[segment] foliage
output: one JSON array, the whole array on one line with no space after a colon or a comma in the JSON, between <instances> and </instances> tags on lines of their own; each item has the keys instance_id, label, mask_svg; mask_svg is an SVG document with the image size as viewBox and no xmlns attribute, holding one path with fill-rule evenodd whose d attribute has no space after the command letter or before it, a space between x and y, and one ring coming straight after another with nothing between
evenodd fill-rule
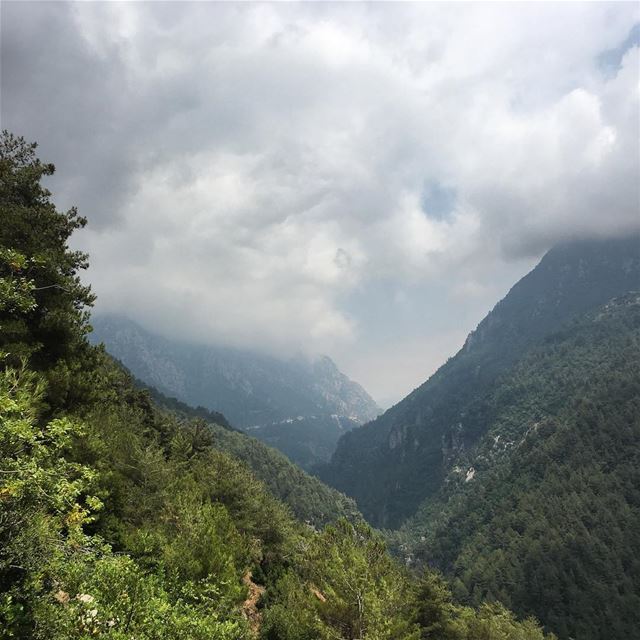
<instances>
[{"instance_id":1,"label":"foliage","mask_svg":"<svg viewBox=\"0 0 640 640\"><path fill-rule=\"evenodd\" d=\"M5 368L0 377L0 449L2 464L0 475L0 612L5 636L62 639L93 637L109 634L114 637L161 638L171 629L171 638L241 638L243 625L226 611L226 623L219 620L220 602L226 599L235 604L243 594L229 561L214 544L223 541L233 550L232 523L214 505L191 511L177 498L178 513L172 514L180 535L164 548L164 571L146 573L131 557L114 555L98 536L88 537L83 530L95 521L103 503L90 493L98 474L94 468L71 460L70 449L74 438L83 437L83 428L70 418L57 418L42 426L38 419L44 387L42 376L30 371ZM181 580L170 579L173 573L186 566Z\"/></svg>"},{"instance_id":2,"label":"foliage","mask_svg":"<svg viewBox=\"0 0 640 640\"><path fill-rule=\"evenodd\" d=\"M250 567L262 575L269 585L262 634L265 638L321 638L419 639L421 618L415 615L416 590L411 579L389 556L380 537L364 524L342 520L318 534L293 523L287 512L241 464L211 446L214 439L197 421L186 425L153 407L146 393L134 389L125 373L106 359L93 377L100 382L96 401L86 404L81 418L90 427L80 428L78 418L38 429L38 398L42 393L42 378L33 372L5 370L2 402L5 470L21 470L2 486L4 516L31 517L27 528L23 522L5 535L3 567L21 566L21 577L3 573L0 606L6 637L29 637L65 640L88 637L143 638L246 638L248 631L241 612L245 591L240 579ZM33 446L16 446L16 434ZM512 637L492 634L492 640ZM53 485L58 494L48 499Z\"/></svg>"},{"instance_id":3,"label":"foliage","mask_svg":"<svg viewBox=\"0 0 640 640\"><path fill-rule=\"evenodd\" d=\"M0 139L0 210L2 221L0 228L0 292L2 296L0 307L0 348L9 354L15 367L21 358L29 356L32 367L47 373L49 401L55 405L64 401L75 383L74 371L70 370L70 361L88 348L84 338L88 330L86 309L94 300L89 287L81 283L78 273L87 267L87 255L70 249L66 243L72 233L87 223L74 208L65 213L58 212L50 199L50 192L40 184L42 179L53 174L55 166L42 163L35 155L36 146L3 130Z\"/></svg>"},{"instance_id":4,"label":"foliage","mask_svg":"<svg viewBox=\"0 0 640 640\"><path fill-rule=\"evenodd\" d=\"M451 594L443 578L436 573L426 572L420 579L417 606L417 619L420 625L422 640L545 640L553 640L555 636L545 634L535 620L531 618L519 622L511 612L498 603L482 604L478 610L453 604Z\"/></svg>"},{"instance_id":5,"label":"foliage","mask_svg":"<svg viewBox=\"0 0 640 640\"><path fill-rule=\"evenodd\" d=\"M353 521L361 520L361 517L353 500L325 485L315 477L309 475L292 463L281 453L250 437L214 426L212 429L215 447L229 453L246 464L274 495L290 506L295 516L299 519L315 527L319 527L343 517Z\"/></svg>"},{"instance_id":6,"label":"foliage","mask_svg":"<svg viewBox=\"0 0 640 640\"><path fill-rule=\"evenodd\" d=\"M456 640L464 635L458 620L459 609L453 604L449 588L442 576L435 572L426 571L419 580L417 588L417 600L416 617L421 629L421 635L422 639L445 640Z\"/></svg>"},{"instance_id":7,"label":"foliage","mask_svg":"<svg viewBox=\"0 0 640 640\"><path fill-rule=\"evenodd\" d=\"M269 609L265 625L264 638L297 638L301 628L301 636L320 639L339 638L350 640L369 638L396 640L419 639L418 626L412 621L411 600L407 591L408 581L386 552L383 541L364 524L354 525L344 519L305 542L297 563L300 576L294 577L289 573L279 584L281 604ZM291 603L296 603L295 610L305 611L303 620L296 624L291 618Z\"/></svg>"},{"instance_id":8,"label":"foliage","mask_svg":"<svg viewBox=\"0 0 640 640\"><path fill-rule=\"evenodd\" d=\"M3 588L0 610L6 618L8 629L19 628L23 625L23 612L30 595L40 590L43 577L43 568L51 556L57 553L57 543L62 531L77 544L81 534L81 524L89 519L89 507L98 508L100 504L98 500L85 494L95 476L90 467L66 460L65 453L69 448L72 438L80 433L80 426L69 418L56 419L43 426L37 422L38 408L42 403L44 384L40 376L23 368L19 371L4 368L0 373L0 581Z\"/></svg>"},{"instance_id":9,"label":"foliage","mask_svg":"<svg viewBox=\"0 0 640 640\"><path fill-rule=\"evenodd\" d=\"M354 521L362 519L353 500L324 484L314 477L304 472L278 451L232 428L221 414L209 411L201 407L194 409L173 398L168 398L156 389L151 388L134 378L135 385L147 390L155 403L177 415L186 421L192 420L194 424L207 424L207 429L212 436L211 443L213 447L232 456L247 466L253 475L265 485L272 495L290 507L296 518L316 527L320 527L344 517Z\"/></svg>"},{"instance_id":10,"label":"foliage","mask_svg":"<svg viewBox=\"0 0 640 640\"><path fill-rule=\"evenodd\" d=\"M640 304L635 293L613 302L548 338L499 384L488 401L495 418L491 428L475 449L461 457L442 494L425 505L398 537L401 544L419 559L440 566L452 580L456 597L476 605L485 600L500 601L522 615L534 615L562 637L599 638L628 638L640 627L640 489L639 465L640 417ZM464 482L468 468L476 471L472 481Z\"/></svg>"},{"instance_id":11,"label":"foliage","mask_svg":"<svg viewBox=\"0 0 640 640\"><path fill-rule=\"evenodd\" d=\"M185 640L237 640L246 636L241 621L221 620L215 609L215 593L209 598L202 597L202 587L198 585L199 598L195 599L191 596L189 583L185 583L181 591L171 593L161 575L144 573L131 558L122 555L87 553L83 555L75 554L56 567L56 589L37 600L34 611L35 627L34 637L55 640L67 640L95 637L153 640L170 637Z\"/></svg>"},{"instance_id":12,"label":"foliage","mask_svg":"<svg viewBox=\"0 0 640 640\"><path fill-rule=\"evenodd\" d=\"M512 613L499 604L483 605L478 610L454 604L448 587L437 574L427 571L418 583L388 556L382 538L365 525L342 520L309 539L304 540L293 569L280 578L268 599L262 636L266 640L546 640L553 640L554 636L545 634L534 620L517 621Z\"/></svg>"},{"instance_id":13,"label":"foliage","mask_svg":"<svg viewBox=\"0 0 640 640\"><path fill-rule=\"evenodd\" d=\"M34 282L21 274L29 263L24 255L13 249L0 247L0 264L2 268L0 279L0 311L13 317L32 311L36 306L35 298L33 293L35 286Z\"/></svg>"}]
</instances>

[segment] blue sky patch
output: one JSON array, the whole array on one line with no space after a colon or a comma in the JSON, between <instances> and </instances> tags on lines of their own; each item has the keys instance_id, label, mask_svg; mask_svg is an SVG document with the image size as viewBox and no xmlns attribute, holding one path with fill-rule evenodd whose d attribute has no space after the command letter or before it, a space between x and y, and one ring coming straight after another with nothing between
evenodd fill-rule
<instances>
[{"instance_id":1,"label":"blue sky patch","mask_svg":"<svg viewBox=\"0 0 640 640\"><path fill-rule=\"evenodd\" d=\"M434 219L441 220L449 218L455 207L457 199L457 190L437 182L428 182L424 187L421 198L421 205L423 210L427 216Z\"/></svg>"},{"instance_id":2,"label":"blue sky patch","mask_svg":"<svg viewBox=\"0 0 640 640\"><path fill-rule=\"evenodd\" d=\"M604 51L597 56L598 65L606 77L612 77L616 75L621 66L622 59L627 51L632 48L640 45L640 23L636 23L630 31L627 37L618 47Z\"/></svg>"}]
</instances>

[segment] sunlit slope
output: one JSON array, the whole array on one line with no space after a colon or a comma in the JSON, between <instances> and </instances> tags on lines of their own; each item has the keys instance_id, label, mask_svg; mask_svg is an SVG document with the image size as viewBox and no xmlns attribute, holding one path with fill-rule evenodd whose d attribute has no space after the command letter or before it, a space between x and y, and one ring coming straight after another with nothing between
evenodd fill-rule
<instances>
[{"instance_id":1,"label":"sunlit slope","mask_svg":"<svg viewBox=\"0 0 640 640\"><path fill-rule=\"evenodd\" d=\"M172 398L168 398L154 388L146 388L155 404L170 412L180 422L187 424L195 420L207 434L212 447L231 456L247 467L251 474L263 484L275 498L280 500L289 507L296 518L318 527L345 517L353 521L362 520L354 501L305 472L277 450L231 427L223 415L201 408L195 409Z\"/></svg>"}]
</instances>

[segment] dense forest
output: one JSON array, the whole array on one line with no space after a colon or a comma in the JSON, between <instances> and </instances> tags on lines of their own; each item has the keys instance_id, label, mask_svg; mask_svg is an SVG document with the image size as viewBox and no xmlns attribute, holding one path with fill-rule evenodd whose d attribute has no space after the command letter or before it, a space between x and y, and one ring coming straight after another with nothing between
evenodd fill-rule
<instances>
[{"instance_id":1,"label":"dense forest","mask_svg":"<svg viewBox=\"0 0 640 640\"><path fill-rule=\"evenodd\" d=\"M351 502L290 465L285 458L223 424L216 426L206 421L209 416L136 387L130 375L87 338L93 294L79 274L89 266L86 254L68 249L69 237L87 222L77 211L58 212L41 181L55 169L37 159L35 146L4 131L0 144L0 465L0 633L6 638L238 639L256 637L287 640L355 639L386 640L441 639L534 640L548 637L532 619L520 621L497 602L472 607L456 604L442 578L428 570L416 578L389 556L381 536L362 521Z\"/></svg>"},{"instance_id":2,"label":"dense forest","mask_svg":"<svg viewBox=\"0 0 640 640\"><path fill-rule=\"evenodd\" d=\"M450 579L456 596L467 603L496 599L522 614L534 614L563 638L631 638L640 627L640 455L640 291L616 299L549 336L498 383L490 396L477 402L474 410L490 416L491 427L475 448L460 455L437 496L427 501L393 538L399 552L442 569Z\"/></svg>"},{"instance_id":3,"label":"dense forest","mask_svg":"<svg viewBox=\"0 0 640 640\"><path fill-rule=\"evenodd\" d=\"M155 405L168 410L178 417L199 423L201 429L206 429L215 448L231 455L245 464L256 478L262 482L273 495L288 506L296 518L313 526L322 526L343 517L353 521L362 520L354 501L326 485L303 471L280 452L267 446L260 441L233 428L222 414L199 407L194 409L174 398L170 398L134 378L133 382L136 387L147 390Z\"/></svg>"}]
</instances>

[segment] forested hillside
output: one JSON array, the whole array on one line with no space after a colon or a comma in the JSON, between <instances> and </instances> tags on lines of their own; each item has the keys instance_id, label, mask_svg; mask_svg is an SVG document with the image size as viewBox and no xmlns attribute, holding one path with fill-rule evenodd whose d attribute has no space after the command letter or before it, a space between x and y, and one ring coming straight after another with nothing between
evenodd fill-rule
<instances>
[{"instance_id":1,"label":"forested hillside","mask_svg":"<svg viewBox=\"0 0 640 640\"><path fill-rule=\"evenodd\" d=\"M343 436L330 466L322 470L323 477L354 497L370 522L401 530L387 534L398 555L419 567L426 564L443 570L459 600L472 604L487 600L501 602L521 615L534 615L561 637L600 640L632 638L640 627L640 493L640 237L576 243L555 248L495 308L469 337L463 349L421 387L377 420Z\"/></svg>"},{"instance_id":2,"label":"forested hillside","mask_svg":"<svg viewBox=\"0 0 640 640\"><path fill-rule=\"evenodd\" d=\"M636 236L620 239L576 242L560 246L549 252L535 269L514 286L470 335L463 348L420 387L376 420L350 432L342 437L330 464L321 470L321 478L354 498L366 518L375 525L393 528L415 513L421 503L440 489L445 477L461 453L471 448L490 427L491 417L479 401L491 392L498 377L517 363L529 349L573 319L616 297L640 288L640 237Z\"/></svg>"},{"instance_id":3,"label":"forested hillside","mask_svg":"<svg viewBox=\"0 0 640 640\"><path fill-rule=\"evenodd\" d=\"M4 638L59 640L98 638L149 640L239 640L259 637L272 640L417 640L422 637L461 640L541 640L546 637L533 620L519 621L499 604L484 604L476 609L455 604L440 577L428 571L417 581L387 555L382 539L364 523L341 518L319 532L295 518L290 508L273 495L285 492L292 466L276 456L273 468L264 447L224 426L213 427L201 414L191 420L188 408L175 406L180 415L155 405L147 391L135 388L131 378L100 349L86 342L92 293L78 278L88 256L68 249L69 237L86 222L74 211L58 212L40 181L54 169L36 159L35 146L4 132L0 140L0 441L0 635ZM301 472L292 479L315 491L320 487ZM318 493L323 501L336 493Z\"/></svg>"},{"instance_id":4,"label":"forested hillside","mask_svg":"<svg viewBox=\"0 0 640 640\"><path fill-rule=\"evenodd\" d=\"M612 301L548 337L499 383L482 404L482 411L492 416L490 428L474 448L460 455L437 496L426 502L395 538L401 553L441 568L451 580L457 597L470 603L497 599L521 614L535 615L563 638L620 639L634 637L640 625L640 291Z\"/></svg>"},{"instance_id":5,"label":"forested hillside","mask_svg":"<svg viewBox=\"0 0 640 640\"><path fill-rule=\"evenodd\" d=\"M344 517L354 522L362 519L353 500L324 484L314 477L307 474L278 451L267 446L260 441L233 428L221 414L209 411L201 407L194 409L147 386L134 379L135 385L147 390L156 405L166 409L184 421L194 421L210 433L212 447L229 454L246 465L255 477L260 480L271 493L290 508L295 517L313 526L320 526Z\"/></svg>"}]
</instances>

